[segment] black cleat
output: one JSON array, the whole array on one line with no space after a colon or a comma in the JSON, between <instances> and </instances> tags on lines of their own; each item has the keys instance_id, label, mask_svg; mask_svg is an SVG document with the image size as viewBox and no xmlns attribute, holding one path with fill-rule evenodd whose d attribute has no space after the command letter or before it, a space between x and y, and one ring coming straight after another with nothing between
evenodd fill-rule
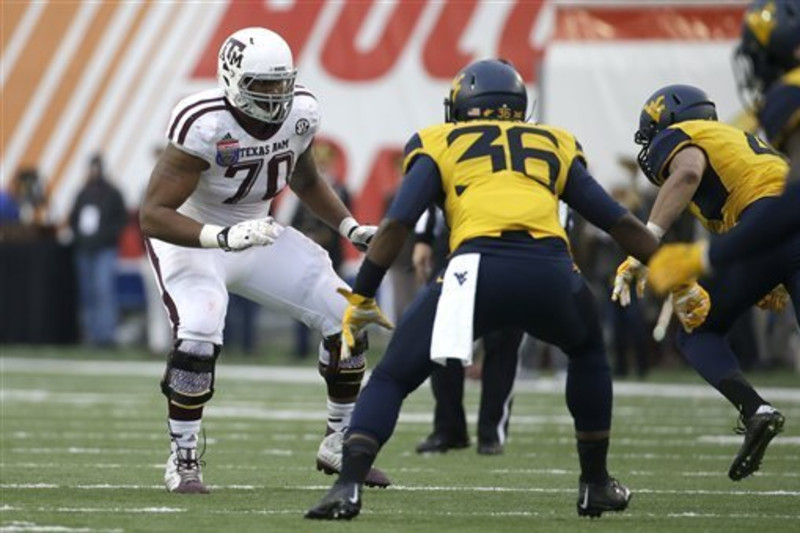
<instances>
[{"instance_id":1,"label":"black cleat","mask_svg":"<svg viewBox=\"0 0 800 533\"><path fill-rule=\"evenodd\" d=\"M342 483L337 481L323 498L313 507L306 512L304 516L309 519L336 520L349 520L355 517L360 513L361 507L361 486L356 483Z\"/></svg>"},{"instance_id":2,"label":"black cleat","mask_svg":"<svg viewBox=\"0 0 800 533\"><path fill-rule=\"evenodd\" d=\"M626 509L632 496L630 490L613 478L608 478L607 482L600 484L592 484L581 481L579 487L579 496L577 504L577 511L579 516L600 517L603 512L612 511L618 512Z\"/></svg>"},{"instance_id":3,"label":"black cleat","mask_svg":"<svg viewBox=\"0 0 800 533\"><path fill-rule=\"evenodd\" d=\"M745 435L744 441L729 470L729 478L734 481L738 481L759 470L763 456L769 443L776 435L782 431L785 419L781 413L776 410L768 413L755 414L746 421L741 421L740 426L736 431Z\"/></svg>"},{"instance_id":4,"label":"black cleat","mask_svg":"<svg viewBox=\"0 0 800 533\"><path fill-rule=\"evenodd\" d=\"M504 447L501 443L496 441L490 442L479 442L477 449L477 453L481 455L501 455L504 451Z\"/></svg>"},{"instance_id":5,"label":"black cleat","mask_svg":"<svg viewBox=\"0 0 800 533\"><path fill-rule=\"evenodd\" d=\"M470 443L468 438L458 439L451 439L440 434L432 433L416 447L416 452L421 454L426 453L445 453L450 449L461 449L469 447Z\"/></svg>"}]
</instances>

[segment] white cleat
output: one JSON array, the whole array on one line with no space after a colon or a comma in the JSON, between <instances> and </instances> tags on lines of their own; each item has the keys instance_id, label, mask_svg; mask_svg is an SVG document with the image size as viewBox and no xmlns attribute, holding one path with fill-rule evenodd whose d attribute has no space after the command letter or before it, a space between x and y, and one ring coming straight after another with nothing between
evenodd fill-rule
<instances>
[{"instance_id":1,"label":"white cleat","mask_svg":"<svg viewBox=\"0 0 800 533\"><path fill-rule=\"evenodd\" d=\"M203 484L202 469L202 463L198 457L196 449L180 448L175 448L171 453L166 464L164 479L167 490L173 493L196 494L206 494L210 492L208 488Z\"/></svg>"},{"instance_id":2,"label":"white cleat","mask_svg":"<svg viewBox=\"0 0 800 533\"><path fill-rule=\"evenodd\" d=\"M319 446L317 454L317 469L325 471L326 474L332 474L340 472L342 463L343 440L344 436L342 432L337 431L325 436Z\"/></svg>"}]
</instances>

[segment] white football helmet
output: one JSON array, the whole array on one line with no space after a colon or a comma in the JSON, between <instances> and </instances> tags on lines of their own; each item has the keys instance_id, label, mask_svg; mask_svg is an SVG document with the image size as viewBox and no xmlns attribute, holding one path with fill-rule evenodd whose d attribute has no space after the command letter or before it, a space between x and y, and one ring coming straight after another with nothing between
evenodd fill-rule
<instances>
[{"instance_id":1,"label":"white football helmet","mask_svg":"<svg viewBox=\"0 0 800 533\"><path fill-rule=\"evenodd\" d=\"M258 27L251 27L236 31L226 39L220 50L218 58L218 81L230 103L247 115L266 123L280 123L285 120L291 109L294 91L294 84L297 71L293 64L292 52L283 38L276 33L267 29Z\"/></svg>"}]
</instances>

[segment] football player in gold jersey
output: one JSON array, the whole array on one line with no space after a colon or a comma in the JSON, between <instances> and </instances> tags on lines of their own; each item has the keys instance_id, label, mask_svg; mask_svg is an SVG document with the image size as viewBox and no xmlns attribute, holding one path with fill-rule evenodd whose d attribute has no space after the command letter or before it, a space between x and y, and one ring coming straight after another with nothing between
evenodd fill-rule
<instances>
[{"instance_id":1,"label":"football player in gold jersey","mask_svg":"<svg viewBox=\"0 0 800 533\"><path fill-rule=\"evenodd\" d=\"M800 2L757 0L750 5L744 16L741 40L736 52L736 70L740 91L757 115L758 122L770 144L790 158L791 164L786 191L763 217L749 217L733 231L708 243L666 245L654 258L649 272L655 290L665 291L684 281L737 263L781 245L787 237L800 231L800 123Z\"/></svg>"},{"instance_id":2,"label":"football player in gold jersey","mask_svg":"<svg viewBox=\"0 0 800 533\"><path fill-rule=\"evenodd\" d=\"M570 358L566 388L567 403L574 420L581 473L577 509L580 516L598 516L607 511L622 511L627 507L631 492L609 475L606 466L611 420L611 379L595 299L572 261L566 237L557 215L559 198L610 235L630 253L645 261L659 243L639 221L610 198L587 171L582 147L569 132L552 126L526 123L527 92L519 74L507 61L487 60L470 64L457 75L445 105L446 122L422 129L407 143L404 180L372 243L351 292L344 293L350 304L343 318L343 346L353 346L353 335L372 322L388 326L373 297L388 267L393 263L416 220L432 201L440 201L451 231L450 246L452 253L440 284L432 283L421 293L401 319L386 352L361 395L345 441L342 473L328 493L305 514L307 518L350 519L361 511L360 487L371 464L394 430L404 397L417 388L441 359L460 358L468 365L473 339L503 327L517 327L542 340L560 347ZM687 314L705 311L702 291L696 290Z\"/></svg>"},{"instance_id":3,"label":"football player in gold jersey","mask_svg":"<svg viewBox=\"0 0 800 533\"><path fill-rule=\"evenodd\" d=\"M684 210L688 208L711 233L725 233L740 222L769 213L784 190L788 166L784 158L756 136L717 121L715 105L701 89L683 85L672 85L659 90L649 98L643 108L635 141L643 147L639 155L640 166L649 179L661 188L651 211L649 225L662 235ZM711 311L705 321L691 332L679 332L678 344L685 357L694 368L738 409L744 426L745 440L729 470L729 478L739 480L758 470L767 444L782 429L784 417L760 396L742 374L738 362L725 337L735 319L748 308L769 295L768 301L778 301L783 285L790 289L796 302L800 303L800 235L774 252L708 279L704 284L711 295ZM631 257L618 268L618 282L623 286L629 281L644 279L647 269Z\"/></svg>"}]
</instances>

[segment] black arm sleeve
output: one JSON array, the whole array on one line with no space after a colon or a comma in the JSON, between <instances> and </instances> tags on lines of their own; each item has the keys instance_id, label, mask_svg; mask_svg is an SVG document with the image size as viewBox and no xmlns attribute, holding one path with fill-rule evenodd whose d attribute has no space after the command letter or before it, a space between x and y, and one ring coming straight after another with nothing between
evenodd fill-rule
<instances>
[{"instance_id":1,"label":"black arm sleeve","mask_svg":"<svg viewBox=\"0 0 800 533\"><path fill-rule=\"evenodd\" d=\"M424 211L432 204L440 199L443 194L441 176L435 162L428 156L423 154L415 158L407 172L397 193L384 218L397 221L409 227L413 227Z\"/></svg>"},{"instance_id":2,"label":"black arm sleeve","mask_svg":"<svg viewBox=\"0 0 800 533\"><path fill-rule=\"evenodd\" d=\"M576 159L571 165L562 197L565 202L589 222L607 233L627 211L613 199L607 193L588 172L583 163Z\"/></svg>"}]
</instances>

